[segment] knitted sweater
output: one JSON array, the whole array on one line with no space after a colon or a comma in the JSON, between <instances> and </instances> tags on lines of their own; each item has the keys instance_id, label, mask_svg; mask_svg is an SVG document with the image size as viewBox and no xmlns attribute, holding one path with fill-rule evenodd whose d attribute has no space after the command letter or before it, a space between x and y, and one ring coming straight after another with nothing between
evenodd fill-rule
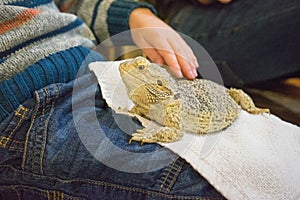
<instances>
[{"instance_id":1,"label":"knitted sweater","mask_svg":"<svg viewBox=\"0 0 300 200\"><path fill-rule=\"evenodd\" d=\"M27 100L33 97L34 91L53 83L67 82L75 78L79 68L88 54L91 61L103 59L101 55L91 51L97 43L113 35L129 29L128 21L131 11L138 7L146 7L155 12L153 8L149 5L144 3L126 0L56 0L55 3L51 0L0 0L0 122Z\"/></svg>"}]
</instances>

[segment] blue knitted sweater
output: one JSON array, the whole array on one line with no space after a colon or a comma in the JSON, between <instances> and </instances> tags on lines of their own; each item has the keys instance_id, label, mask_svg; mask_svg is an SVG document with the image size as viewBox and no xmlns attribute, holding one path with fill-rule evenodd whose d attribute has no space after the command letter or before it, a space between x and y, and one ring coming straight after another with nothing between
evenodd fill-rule
<instances>
[{"instance_id":1,"label":"blue knitted sweater","mask_svg":"<svg viewBox=\"0 0 300 200\"><path fill-rule=\"evenodd\" d=\"M151 6L147 4L139 2L126 0L58 0L54 1L50 0L6 0L4 5L0 5L0 122L4 120L9 114L15 110L23 103L33 97L34 91L53 83L64 83L74 79L83 61L89 55L90 61L97 60L102 60L102 56L92 51L96 44L113 35L129 29L128 21L131 11L138 7L147 7L153 10Z\"/></svg>"}]
</instances>

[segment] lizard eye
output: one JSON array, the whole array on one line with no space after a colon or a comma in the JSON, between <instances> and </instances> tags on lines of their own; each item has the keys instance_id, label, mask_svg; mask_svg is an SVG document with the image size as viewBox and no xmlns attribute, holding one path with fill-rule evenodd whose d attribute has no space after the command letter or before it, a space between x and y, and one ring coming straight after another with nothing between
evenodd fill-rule
<instances>
[{"instance_id":1,"label":"lizard eye","mask_svg":"<svg viewBox=\"0 0 300 200\"><path fill-rule=\"evenodd\" d=\"M163 84L161 80L157 80L157 85L162 86Z\"/></svg>"},{"instance_id":2,"label":"lizard eye","mask_svg":"<svg viewBox=\"0 0 300 200\"><path fill-rule=\"evenodd\" d=\"M143 70L145 67L145 65L140 65L138 66L139 70Z\"/></svg>"}]
</instances>

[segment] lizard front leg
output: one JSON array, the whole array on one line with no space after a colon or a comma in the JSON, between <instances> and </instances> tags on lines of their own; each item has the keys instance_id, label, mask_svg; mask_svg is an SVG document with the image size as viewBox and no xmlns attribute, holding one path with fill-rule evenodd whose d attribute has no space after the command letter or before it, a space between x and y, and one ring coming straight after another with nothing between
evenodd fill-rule
<instances>
[{"instance_id":1,"label":"lizard front leg","mask_svg":"<svg viewBox=\"0 0 300 200\"><path fill-rule=\"evenodd\" d=\"M132 114L136 114L144 117L148 115L146 114L149 113L149 109L141 107L142 106L135 105L134 106L134 107L128 112Z\"/></svg>"},{"instance_id":2,"label":"lizard front leg","mask_svg":"<svg viewBox=\"0 0 300 200\"><path fill-rule=\"evenodd\" d=\"M141 130L137 130L138 133L134 133L131 138L130 141L139 141L143 143L165 142L173 142L178 140L182 138L184 133L181 129L180 121L180 101L177 100L165 106L166 112L166 118L164 123L164 127L162 127L155 129L150 129L145 128Z\"/></svg>"}]
</instances>

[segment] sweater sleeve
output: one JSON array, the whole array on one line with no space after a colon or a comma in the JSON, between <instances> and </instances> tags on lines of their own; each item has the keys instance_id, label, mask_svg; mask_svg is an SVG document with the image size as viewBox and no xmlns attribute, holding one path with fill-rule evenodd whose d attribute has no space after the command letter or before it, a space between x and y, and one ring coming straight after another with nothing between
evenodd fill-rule
<instances>
[{"instance_id":1,"label":"sweater sleeve","mask_svg":"<svg viewBox=\"0 0 300 200\"><path fill-rule=\"evenodd\" d=\"M98 41L101 42L106 39L116 34L129 30L129 17L131 12L136 8L142 7L149 8L156 15L156 11L151 5L144 2L140 2L131 0L84 0L80 1L64 0L57 0L56 2L62 12L69 12L75 14L79 17L88 25L95 35Z\"/></svg>"}]
</instances>

